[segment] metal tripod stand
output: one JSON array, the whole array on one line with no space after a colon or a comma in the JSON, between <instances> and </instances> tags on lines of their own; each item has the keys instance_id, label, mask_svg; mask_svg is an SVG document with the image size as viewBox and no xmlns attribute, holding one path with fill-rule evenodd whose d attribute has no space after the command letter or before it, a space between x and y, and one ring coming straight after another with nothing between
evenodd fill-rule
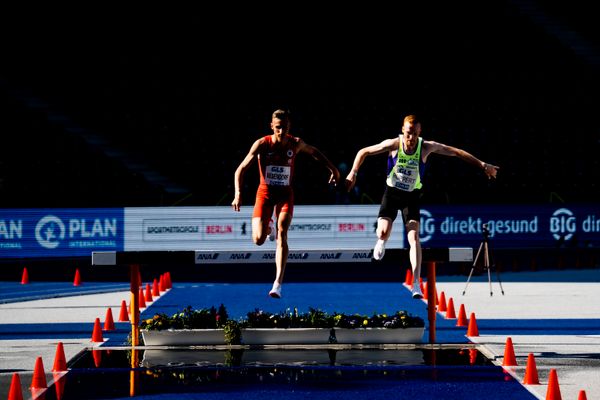
<instances>
[{"instance_id":1,"label":"metal tripod stand","mask_svg":"<svg viewBox=\"0 0 600 400\"><path fill-rule=\"evenodd\" d=\"M483 224L483 240L480 245L470 272L464 289L461 295L465 295L467 287L468 287L471 277L483 251L483 266L486 271L487 269L488 280L490 291L490 296L494 296L493 295L491 280L490 250L489 245L489 232L487 224ZM501 291L502 295L504 295L502 284L500 278L500 272L496 269L497 278Z\"/></svg>"}]
</instances>

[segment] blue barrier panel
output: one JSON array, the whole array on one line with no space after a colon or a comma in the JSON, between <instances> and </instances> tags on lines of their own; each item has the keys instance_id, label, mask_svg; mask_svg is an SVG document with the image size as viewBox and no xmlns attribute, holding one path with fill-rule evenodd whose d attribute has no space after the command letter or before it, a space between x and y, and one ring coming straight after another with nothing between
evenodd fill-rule
<instances>
[{"instance_id":1,"label":"blue barrier panel","mask_svg":"<svg viewBox=\"0 0 600 400\"><path fill-rule=\"evenodd\" d=\"M581 247L600 247L600 205L591 205L507 205L433 206L423 206L421 212L421 242L424 246L433 247L456 246L472 246L483 239L483 224L487 224L490 238L495 248L523 248L540 247L555 248L563 245Z\"/></svg>"},{"instance_id":2,"label":"blue barrier panel","mask_svg":"<svg viewBox=\"0 0 600 400\"><path fill-rule=\"evenodd\" d=\"M121 207L110 209L0 209L0 258L64 257L89 256L92 251L103 250L122 250L124 234L124 211Z\"/></svg>"}]
</instances>

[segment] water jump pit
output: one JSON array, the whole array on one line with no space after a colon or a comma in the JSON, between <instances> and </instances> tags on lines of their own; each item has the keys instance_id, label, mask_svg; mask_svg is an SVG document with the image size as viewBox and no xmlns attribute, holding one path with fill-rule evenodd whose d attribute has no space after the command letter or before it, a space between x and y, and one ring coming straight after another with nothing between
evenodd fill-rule
<instances>
[{"instance_id":1,"label":"water jump pit","mask_svg":"<svg viewBox=\"0 0 600 400\"><path fill-rule=\"evenodd\" d=\"M44 393L44 399L123 399L135 397L142 399L229 399L235 396L252 399L299 398L330 399L335 398L370 399L385 399L419 395L420 399L465 398L486 393L486 399L534 399L532 395L500 367L496 366L473 345L371 345L251 346L142 347L88 348L72 358L68 366L68 372L56 379Z\"/></svg>"}]
</instances>

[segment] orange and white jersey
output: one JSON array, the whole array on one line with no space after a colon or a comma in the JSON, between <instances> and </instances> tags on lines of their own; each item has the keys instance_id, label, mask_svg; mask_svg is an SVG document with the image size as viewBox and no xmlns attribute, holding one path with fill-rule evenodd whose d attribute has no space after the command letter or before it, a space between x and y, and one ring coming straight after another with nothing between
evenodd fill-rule
<instances>
[{"instance_id":1,"label":"orange and white jersey","mask_svg":"<svg viewBox=\"0 0 600 400\"><path fill-rule=\"evenodd\" d=\"M260 173L260 184L270 187L286 187L291 188L294 170L294 163L297 153L297 149L300 139L287 134L287 139L285 143L274 143L270 135L264 137L264 141L261 147L259 148L258 161Z\"/></svg>"}]
</instances>

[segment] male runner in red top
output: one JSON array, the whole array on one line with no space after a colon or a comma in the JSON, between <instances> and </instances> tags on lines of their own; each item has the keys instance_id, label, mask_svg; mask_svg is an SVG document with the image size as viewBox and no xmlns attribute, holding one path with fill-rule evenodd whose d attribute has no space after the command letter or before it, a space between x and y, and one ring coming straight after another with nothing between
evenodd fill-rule
<instances>
[{"instance_id":1,"label":"male runner in red top","mask_svg":"<svg viewBox=\"0 0 600 400\"><path fill-rule=\"evenodd\" d=\"M292 181L294 170L294 163L296 155L302 152L306 153L325 165L332 172L328 182L336 185L340 178L340 173L333 163L315 147L307 144L302 139L289 135L290 125L290 119L289 112L279 109L272 114L271 127L273 134L261 138L255 141L251 147L249 152L236 170L234 175L235 195L232 206L235 211L239 211L241 204L241 189L244 174L252 162L257 158L260 172L260 182L257 192L252 221L252 238L255 244L261 246L265 241L268 234L273 241L275 234L271 217L275 209L277 224L276 269L275 281L269 295L274 298L280 298L283 279L289 251L287 240L287 233L292 220L293 212L293 194Z\"/></svg>"}]
</instances>

